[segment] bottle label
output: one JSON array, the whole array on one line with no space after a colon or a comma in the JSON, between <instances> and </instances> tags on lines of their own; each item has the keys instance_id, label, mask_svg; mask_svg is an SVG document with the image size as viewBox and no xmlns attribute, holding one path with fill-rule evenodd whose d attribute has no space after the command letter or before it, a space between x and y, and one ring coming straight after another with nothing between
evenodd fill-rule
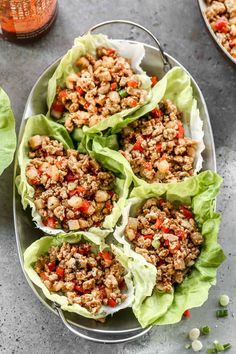
<instances>
[{"instance_id":1,"label":"bottle label","mask_svg":"<svg viewBox=\"0 0 236 354\"><path fill-rule=\"evenodd\" d=\"M35 37L41 32L46 30L46 28L50 26L54 19L56 10L57 0L1 0L0 9L0 25L2 28L3 32L15 33L16 37L24 38L31 37L29 33L33 33Z\"/></svg>"}]
</instances>

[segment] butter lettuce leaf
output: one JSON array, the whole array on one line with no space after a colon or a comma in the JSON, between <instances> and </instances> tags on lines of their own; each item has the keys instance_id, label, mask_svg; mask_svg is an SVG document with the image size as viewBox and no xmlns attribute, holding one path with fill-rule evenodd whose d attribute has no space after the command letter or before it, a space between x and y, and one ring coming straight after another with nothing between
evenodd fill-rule
<instances>
[{"instance_id":1,"label":"butter lettuce leaf","mask_svg":"<svg viewBox=\"0 0 236 354\"><path fill-rule=\"evenodd\" d=\"M74 45L64 56L61 60L51 79L49 80L48 87L47 102L49 110L47 116L50 117L50 109L55 98L57 86L65 87L66 78L69 74L78 72L78 69L75 65L76 60L80 57L87 54L95 55L97 47L108 47L116 49L120 55L130 60L132 68L138 76L142 84L140 88L147 90L148 93L146 101L143 103L146 104L151 98L151 83L150 79L142 69L140 65L145 53L143 44L139 43L133 43L110 39L106 36L101 34L93 35L89 33L74 40ZM83 128L75 129L73 136L80 141L84 134L91 134L98 133L116 125L118 122L122 122L124 117L131 114L139 109L140 106L137 107L126 109L107 118L92 127L84 126Z\"/></svg>"},{"instance_id":2,"label":"butter lettuce leaf","mask_svg":"<svg viewBox=\"0 0 236 354\"><path fill-rule=\"evenodd\" d=\"M10 165L13 159L14 154L16 147L15 121L9 98L5 91L0 87L0 157L1 155L0 164L0 176L4 170Z\"/></svg>"},{"instance_id":3,"label":"butter lettuce leaf","mask_svg":"<svg viewBox=\"0 0 236 354\"><path fill-rule=\"evenodd\" d=\"M50 228L44 225L43 224L41 218L36 209L33 201L34 193L34 189L28 182L25 173L27 165L30 160L28 156L29 150L28 141L30 137L36 134L42 135L46 135L61 142L65 149L71 148L75 148L71 138L65 127L53 121L42 115L38 115L29 118L26 122L22 139L19 148L18 155L18 159L20 171L18 176L16 178L16 183L24 209L28 206L31 206L33 220L38 228L49 234L54 234L63 233L63 230ZM106 216L103 223L102 228L93 227L88 230L102 237L106 236L111 232L120 216L129 192L129 187L132 181L126 178L126 175L115 168L111 169L117 175L114 186L114 191L119 195L119 199L115 204L110 215ZM113 160L112 156L102 156L102 152L97 153L95 152L86 150L90 155L106 168L113 165ZM82 232L85 236L88 232Z\"/></svg>"},{"instance_id":4,"label":"butter lettuce leaf","mask_svg":"<svg viewBox=\"0 0 236 354\"><path fill-rule=\"evenodd\" d=\"M204 133L203 130L203 121L201 120L199 110L197 106L197 102L194 96L190 77L185 70L179 67L174 67L152 88L152 97L149 103L148 103L132 114L126 117L111 128L109 134L113 136L121 131L122 129L154 109L161 100L166 99L170 99L176 106L183 115L183 123L185 130L186 136L198 141L198 142L194 164L194 170L195 174L201 170L203 161L202 154L205 147L203 140ZM118 140L113 137L113 140L107 140L108 133L107 136L100 137L100 141L105 148L117 150ZM149 183L135 175L129 163L127 169L131 171L133 180L136 186L141 185L149 185ZM125 157L121 154L120 162L127 166Z\"/></svg>"},{"instance_id":5,"label":"butter lettuce leaf","mask_svg":"<svg viewBox=\"0 0 236 354\"><path fill-rule=\"evenodd\" d=\"M220 176L211 171L204 171L198 175L190 178L182 182L169 184L141 186L134 188L128 201L122 217L122 224L116 230L114 235L118 242L123 245L124 253L129 255L133 259L135 272L133 272L135 288L135 299L137 295L141 300L141 295L148 284L152 284L154 289L152 295L147 297L142 301L133 306L134 313L142 326L172 324L180 321L185 310L200 306L207 300L210 287L216 283L217 268L224 261L225 257L222 249L217 240L220 223L220 215L215 212L215 199L219 191L222 180ZM133 251L130 244L124 236L124 229L128 219L128 215L135 216L138 208L147 198L156 197L165 198L173 203L190 205L200 230L204 238L203 244L201 248L201 252L189 275L187 275L183 283L174 287L174 291L170 293L163 293L154 288L155 282L153 284L153 270L149 269L150 275L144 273L136 258L132 255Z\"/></svg>"},{"instance_id":6,"label":"butter lettuce leaf","mask_svg":"<svg viewBox=\"0 0 236 354\"><path fill-rule=\"evenodd\" d=\"M134 298L134 289L131 274L128 265L128 257L124 254L122 250L114 245L110 246L116 258L126 270L125 281L127 288L127 299L119 305L113 308L108 306L102 306L98 313L93 314L83 307L78 304L70 304L66 296L58 293L49 291L47 287L46 287L37 273L34 269L34 265L40 256L45 255L52 246L61 246L65 241L72 244L77 243L83 240L90 243L94 252L97 253L107 247L101 238L97 237L97 235L92 233L87 233L86 236L78 232L71 234L61 234L54 237L50 236L46 236L39 239L30 245L26 250L24 254L24 268L29 279L42 290L46 298L60 305L62 310L72 312L88 318L97 319L111 315L124 308L129 307L132 305Z\"/></svg>"}]
</instances>

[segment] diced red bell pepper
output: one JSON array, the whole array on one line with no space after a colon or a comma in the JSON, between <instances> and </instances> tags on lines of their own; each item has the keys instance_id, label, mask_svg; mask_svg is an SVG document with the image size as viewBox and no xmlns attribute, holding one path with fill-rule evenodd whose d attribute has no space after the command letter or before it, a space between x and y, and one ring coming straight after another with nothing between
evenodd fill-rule
<instances>
[{"instance_id":1,"label":"diced red bell pepper","mask_svg":"<svg viewBox=\"0 0 236 354\"><path fill-rule=\"evenodd\" d=\"M90 206L90 204L87 200L83 200L83 201L80 207L79 206L79 211L85 214L87 214Z\"/></svg>"},{"instance_id":2,"label":"diced red bell pepper","mask_svg":"<svg viewBox=\"0 0 236 354\"><path fill-rule=\"evenodd\" d=\"M163 113L160 109L156 108L151 111L151 115L152 117L157 119L161 117L163 114Z\"/></svg>"},{"instance_id":3,"label":"diced red bell pepper","mask_svg":"<svg viewBox=\"0 0 236 354\"><path fill-rule=\"evenodd\" d=\"M81 294L84 294L84 291L82 287L78 285L75 285L74 288L75 291Z\"/></svg>"},{"instance_id":4,"label":"diced red bell pepper","mask_svg":"<svg viewBox=\"0 0 236 354\"><path fill-rule=\"evenodd\" d=\"M33 185L37 186L41 184L40 179L41 178L35 178L33 179L29 179L29 183L32 185Z\"/></svg>"},{"instance_id":5,"label":"diced red bell pepper","mask_svg":"<svg viewBox=\"0 0 236 354\"><path fill-rule=\"evenodd\" d=\"M229 26L228 22L226 18L221 18L217 20L214 25L214 29L219 32L226 33L228 33L230 29Z\"/></svg>"},{"instance_id":6,"label":"diced red bell pepper","mask_svg":"<svg viewBox=\"0 0 236 354\"><path fill-rule=\"evenodd\" d=\"M229 45L232 49L235 45L236 47L236 37L234 36L230 36L229 43Z\"/></svg>"},{"instance_id":7,"label":"diced red bell pepper","mask_svg":"<svg viewBox=\"0 0 236 354\"><path fill-rule=\"evenodd\" d=\"M47 280L48 278L47 274L45 273L47 272L40 272L40 274L39 275L42 280Z\"/></svg>"},{"instance_id":8,"label":"diced red bell pepper","mask_svg":"<svg viewBox=\"0 0 236 354\"><path fill-rule=\"evenodd\" d=\"M184 311L183 315L186 317L191 317L190 310L188 309Z\"/></svg>"},{"instance_id":9,"label":"diced red bell pepper","mask_svg":"<svg viewBox=\"0 0 236 354\"><path fill-rule=\"evenodd\" d=\"M118 83L114 82L112 83L111 83L110 87L111 91L112 91L116 90L117 86L117 84Z\"/></svg>"},{"instance_id":10,"label":"diced red bell pepper","mask_svg":"<svg viewBox=\"0 0 236 354\"><path fill-rule=\"evenodd\" d=\"M66 176L65 177L65 178L67 182L71 182L76 180L79 178L72 173L73 172L68 172Z\"/></svg>"},{"instance_id":11,"label":"diced red bell pepper","mask_svg":"<svg viewBox=\"0 0 236 354\"><path fill-rule=\"evenodd\" d=\"M114 307L118 304L117 303L114 299L110 297L109 299L108 297L108 304L110 307Z\"/></svg>"},{"instance_id":12,"label":"diced red bell pepper","mask_svg":"<svg viewBox=\"0 0 236 354\"><path fill-rule=\"evenodd\" d=\"M52 106L52 110L54 110L54 111L62 113L64 110L64 105L58 101L57 101L53 103Z\"/></svg>"},{"instance_id":13,"label":"diced red bell pepper","mask_svg":"<svg viewBox=\"0 0 236 354\"><path fill-rule=\"evenodd\" d=\"M173 254L174 253L178 250L180 249L180 242L178 241L174 247L171 247L171 245L169 242L168 249L169 247L169 252Z\"/></svg>"},{"instance_id":14,"label":"diced red bell pepper","mask_svg":"<svg viewBox=\"0 0 236 354\"><path fill-rule=\"evenodd\" d=\"M83 244L81 245L79 245L78 249L78 253L82 254L83 255L87 255L89 252L91 247L89 245Z\"/></svg>"},{"instance_id":15,"label":"diced red bell pepper","mask_svg":"<svg viewBox=\"0 0 236 354\"><path fill-rule=\"evenodd\" d=\"M159 81L157 76L153 76L151 77L152 87L155 86L158 81Z\"/></svg>"},{"instance_id":16,"label":"diced red bell pepper","mask_svg":"<svg viewBox=\"0 0 236 354\"><path fill-rule=\"evenodd\" d=\"M116 52L116 50L112 48L106 48L106 55L109 56L114 56L114 55Z\"/></svg>"},{"instance_id":17,"label":"diced red bell pepper","mask_svg":"<svg viewBox=\"0 0 236 354\"><path fill-rule=\"evenodd\" d=\"M161 161L166 160L167 160L168 157L167 154L163 154L161 157Z\"/></svg>"},{"instance_id":18,"label":"diced red bell pepper","mask_svg":"<svg viewBox=\"0 0 236 354\"><path fill-rule=\"evenodd\" d=\"M139 138L135 143L133 146L132 150L140 151L140 152L144 151L144 148L142 146L143 139L141 138Z\"/></svg>"},{"instance_id":19,"label":"diced red bell pepper","mask_svg":"<svg viewBox=\"0 0 236 354\"><path fill-rule=\"evenodd\" d=\"M186 237L186 233L182 230L177 230L176 232L175 230L175 235L181 240L185 239Z\"/></svg>"},{"instance_id":20,"label":"diced red bell pepper","mask_svg":"<svg viewBox=\"0 0 236 354\"><path fill-rule=\"evenodd\" d=\"M139 84L137 81L133 80L129 80L127 83L128 88L129 87L136 88L140 85Z\"/></svg>"},{"instance_id":21,"label":"diced red bell pepper","mask_svg":"<svg viewBox=\"0 0 236 354\"><path fill-rule=\"evenodd\" d=\"M112 205L111 201L106 201L105 206L106 209L111 210L112 209Z\"/></svg>"},{"instance_id":22,"label":"diced red bell pepper","mask_svg":"<svg viewBox=\"0 0 236 354\"><path fill-rule=\"evenodd\" d=\"M142 236L146 239L151 239L151 241L154 237L154 234L146 234L148 235L144 235Z\"/></svg>"},{"instance_id":23,"label":"diced red bell pepper","mask_svg":"<svg viewBox=\"0 0 236 354\"><path fill-rule=\"evenodd\" d=\"M112 255L107 251L102 251L104 252L99 252L99 253L98 255L104 259L106 265L109 266L112 262Z\"/></svg>"},{"instance_id":24,"label":"diced red bell pepper","mask_svg":"<svg viewBox=\"0 0 236 354\"><path fill-rule=\"evenodd\" d=\"M53 228L55 228L56 223L56 219L53 217L47 217L49 218L45 218L43 221L43 224L48 227Z\"/></svg>"},{"instance_id":25,"label":"diced red bell pepper","mask_svg":"<svg viewBox=\"0 0 236 354\"><path fill-rule=\"evenodd\" d=\"M170 241L168 240L164 240L164 244L167 246L169 246Z\"/></svg>"},{"instance_id":26,"label":"diced red bell pepper","mask_svg":"<svg viewBox=\"0 0 236 354\"><path fill-rule=\"evenodd\" d=\"M157 143L156 148L157 152L161 153L162 151L162 144L161 143Z\"/></svg>"},{"instance_id":27,"label":"diced red bell pepper","mask_svg":"<svg viewBox=\"0 0 236 354\"><path fill-rule=\"evenodd\" d=\"M80 86L76 86L76 90L79 94L80 96L84 96L85 92Z\"/></svg>"},{"instance_id":28,"label":"diced red bell pepper","mask_svg":"<svg viewBox=\"0 0 236 354\"><path fill-rule=\"evenodd\" d=\"M154 225L152 226L156 229L159 229L161 226L163 222L161 219L157 218L157 219Z\"/></svg>"},{"instance_id":29,"label":"diced red bell pepper","mask_svg":"<svg viewBox=\"0 0 236 354\"><path fill-rule=\"evenodd\" d=\"M67 96L67 91L65 90L61 90L58 94L58 99L61 100Z\"/></svg>"},{"instance_id":30,"label":"diced red bell pepper","mask_svg":"<svg viewBox=\"0 0 236 354\"><path fill-rule=\"evenodd\" d=\"M193 215L191 211L183 206L181 206L180 209L181 213L188 219L194 218L193 217Z\"/></svg>"},{"instance_id":31,"label":"diced red bell pepper","mask_svg":"<svg viewBox=\"0 0 236 354\"><path fill-rule=\"evenodd\" d=\"M65 272L64 268L58 267L56 269L56 274L60 277L62 278L64 276L64 272Z\"/></svg>"},{"instance_id":32,"label":"diced red bell pepper","mask_svg":"<svg viewBox=\"0 0 236 354\"><path fill-rule=\"evenodd\" d=\"M132 107L136 107L138 104L138 102L134 99L131 100L131 105Z\"/></svg>"},{"instance_id":33,"label":"diced red bell pepper","mask_svg":"<svg viewBox=\"0 0 236 354\"><path fill-rule=\"evenodd\" d=\"M101 286L99 289L99 291L101 299L102 299L106 298L107 294L104 286Z\"/></svg>"},{"instance_id":34,"label":"diced red bell pepper","mask_svg":"<svg viewBox=\"0 0 236 354\"><path fill-rule=\"evenodd\" d=\"M181 121L178 120L178 131L176 135L176 139L177 138L179 139L184 137L185 131Z\"/></svg>"},{"instance_id":35,"label":"diced red bell pepper","mask_svg":"<svg viewBox=\"0 0 236 354\"><path fill-rule=\"evenodd\" d=\"M84 109L88 109L90 105L87 101L84 106Z\"/></svg>"},{"instance_id":36,"label":"diced red bell pepper","mask_svg":"<svg viewBox=\"0 0 236 354\"><path fill-rule=\"evenodd\" d=\"M162 227L161 225L161 230L165 233L169 233L170 231L170 230L167 226L163 225Z\"/></svg>"},{"instance_id":37,"label":"diced red bell pepper","mask_svg":"<svg viewBox=\"0 0 236 354\"><path fill-rule=\"evenodd\" d=\"M79 186L73 190L69 191L69 196L72 197L72 196L77 194L80 195L84 194L86 190L84 187L80 186Z\"/></svg>"},{"instance_id":38,"label":"diced red bell pepper","mask_svg":"<svg viewBox=\"0 0 236 354\"><path fill-rule=\"evenodd\" d=\"M164 199L160 199L159 201L159 205L162 206L165 204L166 204L166 200Z\"/></svg>"},{"instance_id":39,"label":"diced red bell pepper","mask_svg":"<svg viewBox=\"0 0 236 354\"><path fill-rule=\"evenodd\" d=\"M150 170L152 170L152 166L153 167L151 162L145 162L144 165L145 169Z\"/></svg>"},{"instance_id":40,"label":"diced red bell pepper","mask_svg":"<svg viewBox=\"0 0 236 354\"><path fill-rule=\"evenodd\" d=\"M55 270L56 268L56 262L51 262L47 264L48 268L51 272Z\"/></svg>"}]
</instances>

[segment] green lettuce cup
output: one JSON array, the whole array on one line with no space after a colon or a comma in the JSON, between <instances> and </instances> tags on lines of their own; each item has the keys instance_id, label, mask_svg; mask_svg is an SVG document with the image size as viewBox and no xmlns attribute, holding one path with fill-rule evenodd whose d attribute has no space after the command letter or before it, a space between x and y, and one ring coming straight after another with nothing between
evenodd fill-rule
<instances>
[{"instance_id":1,"label":"green lettuce cup","mask_svg":"<svg viewBox=\"0 0 236 354\"><path fill-rule=\"evenodd\" d=\"M16 147L15 119L12 111L10 102L9 98L2 88L0 88L0 153L1 157L0 164L0 176L4 170L10 165L13 159L14 154Z\"/></svg>"},{"instance_id":2,"label":"green lettuce cup","mask_svg":"<svg viewBox=\"0 0 236 354\"><path fill-rule=\"evenodd\" d=\"M42 290L46 298L55 303L61 306L62 310L75 313L88 318L95 319L100 319L113 314L118 311L127 307L131 307L134 299L134 289L131 274L128 265L128 257L123 252L123 251L114 245L108 246L104 244L103 240L95 234L89 233L85 236L80 233L76 233L72 234L60 234L55 237L49 236L45 236L32 243L26 250L24 254L24 268L29 279ZM52 247L62 247L63 243L80 246L81 242L85 242L90 245L92 252L96 255L100 252L106 256L111 253L114 255L114 259L119 262L124 269L125 273L124 278L124 283L122 287L122 292L128 296L120 303L108 302L108 305L103 304L98 311L94 312L79 303L71 302L65 292L59 291L53 291L45 285L44 281L47 276L42 277L42 274L36 271L35 265L39 258L48 254L49 249ZM53 272L51 263L52 274L59 274L59 271ZM78 264L80 258L75 256ZM74 289L69 291L77 291L77 288ZM78 266L78 271L80 270L80 266ZM61 276L57 276L62 280Z\"/></svg>"},{"instance_id":3,"label":"green lettuce cup","mask_svg":"<svg viewBox=\"0 0 236 354\"><path fill-rule=\"evenodd\" d=\"M140 43L132 43L108 39L107 36L101 34L93 35L89 33L75 39L73 47L69 50L61 60L53 75L49 81L47 99L48 111L47 116L52 119L50 112L56 96L57 91L57 87L65 88L68 75L75 74L79 71L75 64L78 59L83 56L88 54L92 55L96 55L96 49L100 47L116 49L119 55L129 60L134 71L141 84L140 88L147 91L147 96L143 104L145 104L150 101L152 93L151 92L151 80L142 69L140 65L145 53L144 46ZM75 128L72 134L75 140L80 141L84 134L90 134L99 133L110 127L114 127L118 123L123 121L124 117L130 115L139 109L141 105L137 105L136 107L125 109L112 115L89 128L90 127L84 125L82 128ZM65 119L58 119L58 122L64 124Z\"/></svg>"},{"instance_id":4,"label":"green lettuce cup","mask_svg":"<svg viewBox=\"0 0 236 354\"><path fill-rule=\"evenodd\" d=\"M221 177L212 171L206 171L183 182L167 184L160 184L145 186L134 187L123 213L121 226L117 227L114 236L119 243L123 245L124 253L133 259L133 272L135 291L135 298L141 299L134 304L133 309L135 315L142 326L173 324L180 321L185 310L200 306L207 300L210 287L216 283L217 268L224 261L225 257L222 249L217 240L220 223L220 215L215 212L215 199L219 191L220 185L222 181ZM137 258L142 256L134 252L131 244L124 235L125 228L128 222L128 217L136 216L138 208L143 205L144 201L152 197L165 199L173 204L190 206L200 232L203 237L203 241L198 258L192 267L191 273L186 276L181 284L174 285L173 290L169 292L165 292L158 290L155 286L156 281L155 278L158 269L152 264L143 259L143 263L146 263L146 274L140 267ZM142 297L142 289L148 286L153 289L151 296L146 297Z\"/></svg>"},{"instance_id":5,"label":"green lettuce cup","mask_svg":"<svg viewBox=\"0 0 236 354\"><path fill-rule=\"evenodd\" d=\"M205 147L203 140L204 133L203 130L203 123L200 117L199 110L197 106L197 102L194 96L191 80L188 74L181 67L175 67L168 72L152 89L152 98L150 102L132 114L128 116L121 122L119 122L103 135L90 137L92 139L100 144L107 155L111 154L110 150L116 151L116 160L126 168L127 174L132 175L132 178L136 186L146 186L150 184L149 182L136 175L127 159L119 151L120 146L119 141L122 129L127 127L133 122L137 121L155 109L159 103L165 100L170 100L182 115L182 122L186 137L198 142L196 146L193 168L194 175L198 173L201 169L203 160L202 153Z\"/></svg>"},{"instance_id":6,"label":"green lettuce cup","mask_svg":"<svg viewBox=\"0 0 236 354\"><path fill-rule=\"evenodd\" d=\"M28 142L31 137L35 135L47 136L62 143L65 150L70 149L75 149L71 137L63 126L53 121L49 120L44 115L38 115L32 117L27 120L22 140L20 146L19 145L18 158L20 172L16 179L16 183L21 199L24 210L29 206L32 211L32 218L38 228L49 234L56 234L66 232L61 229L54 228L43 224L42 219L37 210L34 201L35 190L33 186L29 184L26 175L26 169L31 159L29 157L29 151L30 151ZM122 212L127 197L129 192L129 187L132 181L118 170L113 168L112 172L115 172L114 191L118 196L118 200L113 203L113 207L110 214L106 215L101 227L97 227L93 226L86 231L81 231L81 234L86 235L88 231L100 236L102 238L110 233L113 229ZM103 165L103 156L96 154L96 152L90 152L90 156L99 162L103 167L112 166L113 162L112 157L108 158L104 157L107 163Z\"/></svg>"}]
</instances>

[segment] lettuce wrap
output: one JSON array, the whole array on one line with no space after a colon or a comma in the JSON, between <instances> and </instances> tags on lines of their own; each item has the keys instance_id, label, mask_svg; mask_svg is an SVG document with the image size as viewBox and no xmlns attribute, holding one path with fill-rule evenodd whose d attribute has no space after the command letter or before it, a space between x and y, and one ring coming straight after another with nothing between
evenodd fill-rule
<instances>
[{"instance_id":1,"label":"lettuce wrap","mask_svg":"<svg viewBox=\"0 0 236 354\"><path fill-rule=\"evenodd\" d=\"M43 224L40 216L37 211L33 200L34 194L34 189L28 182L25 174L26 168L30 160L28 156L29 150L28 141L30 137L37 134L42 135L46 135L61 142L65 149L74 148L73 142L67 130L61 125L53 121L48 120L44 115L39 115L31 117L27 120L22 140L20 146L19 145L18 159L20 169L20 173L16 179L16 183L21 199L24 210L27 206L31 206L33 220L38 228L49 234L54 234L63 233L63 230L50 228L44 225ZM129 186L131 183L131 179L125 177L118 169L114 168L112 171L116 173L115 192L119 195L119 199L115 204L112 210L111 214L107 215L104 220L102 228L93 227L88 230L101 237L109 234L112 230L120 216L124 206L129 190ZM113 165L112 157L104 157L107 163L103 164L103 157L95 152L89 154L95 159L96 159L105 167ZM86 235L87 231L80 233Z\"/></svg>"},{"instance_id":2,"label":"lettuce wrap","mask_svg":"<svg viewBox=\"0 0 236 354\"><path fill-rule=\"evenodd\" d=\"M40 277L34 269L34 265L39 257L46 254L50 247L55 246L61 246L65 242L72 243L70 244L78 243L82 240L84 240L92 245L92 250L96 253L103 250L108 246L104 244L103 240L95 234L89 233L85 236L78 232L70 235L68 234L60 234L55 237L49 236L42 237L30 245L26 250L24 254L24 268L31 281L40 288L41 288L46 298L60 305L62 310L76 313L85 317L95 319L103 318L127 307L132 306L134 295L134 289L130 271L128 267L128 257L123 252L123 251L114 245L111 245L111 249L116 258L127 271L127 273L124 278L126 283L128 296L126 300L116 307L103 306L97 314L93 314L83 307L78 304L70 304L66 296L60 294L55 292L50 292L46 286L45 286Z\"/></svg>"},{"instance_id":3,"label":"lettuce wrap","mask_svg":"<svg viewBox=\"0 0 236 354\"><path fill-rule=\"evenodd\" d=\"M216 279L217 267L224 261L225 257L222 249L217 240L217 236L221 220L220 215L215 212L215 199L219 191L220 185L222 181L221 177L212 171L206 171L177 184L173 183L142 186L133 189L123 213L121 226L117 227L115 231L114 236L119 243L123 245L124 253L133 259L133 266L132 273L134 278L135 294L135 298L142 299L143 290L148 286L154 289L152 295L139 302L134 303L133 310L135 315L142 326L172 324L180 321L185 310L200 306L207 300L210 287L216 283ZM137 259L138 255L135 256L130 244L124 236L124 230L128 220L128 216L135 216L138 208L142 205L144 201L150 197L165 198L172 203L190 205L200 231L204 239L200 254L190 273L181 284L174 287L174 291L167 293L159 291L155 288L155 283L153 265L149 265L149 277L147 268L145 274ZM146 266L148 267L147 261L143 260L142 265L146 262Z\"/></svg>"},{"instance_id":4,"label":"lettuce wrap","mask_svg":"<svg viewBox=\"0 0 236 354\"><path fill-rule=\"evenodd\" d=\"M116 150L116 162L125 166L126 174L131 176L136 186L147 186L150 184L134 174L132 168L123 155L122 155L117 151L119 148L118 133L129 124L142 117L153 110L162 99L170 99L182 114L183 120L182 120L186 136L199 142L197 146L194 167L194 172L195 174L201 170L203 161L202 154L205 147L203 140L204 133L203 130L203 123L200 117L198 108L197 107L197 102L193 95L193 91L189 75L181 67L174 67L156 84L152 90L152 97L151 101L132 114L123 119L122 122L117 122L104 136L92 136L91 139L98 142L102 146L103 150L108 156L111 154L111 150Z\"/></svg>"},{"instance_id":5,"label":"lettuce wrap","mask_svg":"<svg viewBox=\"0 0 236 354\"><path fill-rule=\"evenodd\" d=\"M56 95L56 86L65 87L65 82L68 75L74 73L78 72L78 68L75 65L76 60L80 57L89 54L95 55L97 47L107 47L116 49L120 55L130 60L132 68L137 74L142 84L140 88L147 90L148 92L146 103L151 100L151 80L141 68L140 64L144 56L145 52L143 44L139 43L132 43L116 40L111 40L107 38L107 36L101 34L93 35L89 33L74 40L74 45L61 60L53 75L49 81L47 99L48 111L47 116L50 117L50 110ZM137 107L126 109L107 118L90 128L86 126L82 128L76 128L73 132L74 139L80 141L84 134L91 134L98 133L105 130L110 127L114 127L118 122L122 122L125 116L131 115L133 112L137 111L140 106ZM58 121L63 123L63 119Z\"/></svg>"},{"instance_id":6,"label":"lettuce wrap","mask_svg":"<svg viewBox=\"0 0 236 354\"><path fill-rule=\"evenodd\" d=\"M9 166L13 159L14 154L16 146L16 142L15 123L14 116L12 111L10 102L9 98L2 88L0 88L0 154L1 158L0 163L0 176L4 170Z\"/></svg>"}]
</instances>

